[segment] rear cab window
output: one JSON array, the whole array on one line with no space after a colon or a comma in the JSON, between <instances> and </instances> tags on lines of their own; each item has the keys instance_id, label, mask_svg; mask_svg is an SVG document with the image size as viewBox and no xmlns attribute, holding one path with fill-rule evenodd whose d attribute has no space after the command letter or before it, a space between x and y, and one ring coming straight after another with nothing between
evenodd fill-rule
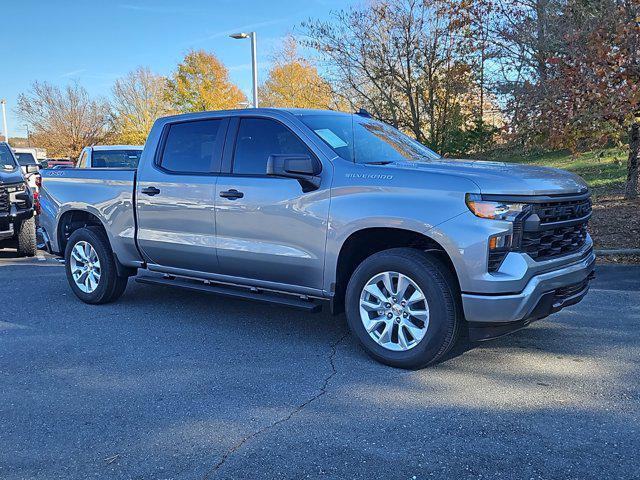
<instances>
[{"instance_id":1,"label":"rear cab window","mask_svg":"<svg viewBox=\"0 0 640 480\"><path fill-rule=\"evenodd\" d=\"M157 164L161 169L170 173L187 174L203 174L218 173L220 166L222 148L226 131L227 119L223 118L190 121L170 124L167 128L163 149Z\"/></svg>"},{"instance_id":2,"label":"rear cab window","mask_svg":"<svg viewBox=\"0 0 640 480\"><path fill-rule=\"evenodd\" d=\"M142 151L140 150L94 150L92 158L92 167L97 168L137 168Z\"/></svg>"}]
</instances>

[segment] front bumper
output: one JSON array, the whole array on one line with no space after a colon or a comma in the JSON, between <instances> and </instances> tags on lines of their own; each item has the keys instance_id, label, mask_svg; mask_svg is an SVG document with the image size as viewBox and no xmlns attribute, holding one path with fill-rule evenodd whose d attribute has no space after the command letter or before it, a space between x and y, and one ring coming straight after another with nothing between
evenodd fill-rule
<instances>
[{"instance_id":1,"label":"front bumper","mask_svg":"<svg viewBox=\"0 0 640 480\"><path fill-rule=\"evenodd\" d=\"M579 302L588 292L589 282L593 277L595 264L595 254L590 249L587 255L577 262L552 271L546 272L532 277L521 292L510 294L478 294L462 293L462 300L466 319L470 324L470 328L492 327L499 330L500 324L507 329L506 333L526 325L531 321L543 318L565 307ZM493 335L485 338L492 338L498 335Z\"/></svg>"}]
</instances>

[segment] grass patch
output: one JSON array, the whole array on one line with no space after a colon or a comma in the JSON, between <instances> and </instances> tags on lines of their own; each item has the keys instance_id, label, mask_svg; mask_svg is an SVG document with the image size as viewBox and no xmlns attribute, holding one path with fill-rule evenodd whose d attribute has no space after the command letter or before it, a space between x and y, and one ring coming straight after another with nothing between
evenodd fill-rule
<instances>
[{"instance_id":1,"label":"grass patch","mask_svg":"<svg viewBox=\"0 0 640 480\"><path fill-rule=\"evenodd\" d=\"M588 184L594 193L601 194L619 193L623 191L627 173L627 151L619 148L609 148L611 149L596 150L579 154L574 154L564 151L526 156L508 155L501 155L491 159L509 162L552 167L566 170L581 176Z\"/></svg>"}]
</instances>

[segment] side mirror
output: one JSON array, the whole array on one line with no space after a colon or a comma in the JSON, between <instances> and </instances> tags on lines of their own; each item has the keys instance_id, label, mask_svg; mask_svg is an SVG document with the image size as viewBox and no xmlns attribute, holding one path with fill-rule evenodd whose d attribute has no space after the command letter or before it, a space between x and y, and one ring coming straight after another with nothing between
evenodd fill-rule
<instances>
[{"instance_id":1,"label":"side mirror","mask_svg":"<svg viewBox=\"0 0 640 480\"><path fill-rule=\"evenodd\" d=\"M297 179L300 183L304 192L315 190L319 188L321 179L319 176L322 170L322 165L318 159L309 155L299 154L281 154L268 156L266 175Z\"/></svg>"},{"instance_id":2,"label":"side mirror","mask_svg":"<svg viewBox=\"0 0 640 480\"><path fill-rule=\"evenodd\" d=\"M39 168L38 165L34 164L30 164L26 165L26 172L24 173L30 174L37 173L39 172Z\"/></svg>"}]
</instances>

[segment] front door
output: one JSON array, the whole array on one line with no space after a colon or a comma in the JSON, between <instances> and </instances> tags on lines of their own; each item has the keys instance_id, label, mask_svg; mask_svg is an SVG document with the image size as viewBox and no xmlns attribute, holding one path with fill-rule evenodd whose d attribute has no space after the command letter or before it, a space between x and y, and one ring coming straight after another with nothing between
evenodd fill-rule
<instances>
[{"instance_id":1,"label":"front door","mask_svg":"<svg viewBox=\"0 0 640 480\"><path fill-rule=\"evenodd\" d=\"M321 290L330 197L329 190L331 171L325 165L320 189L305 193L300 183L295 179L266 176L267 157L276 154L301 154L314 155L301 139L284 124L269 118L247 117L239 119L230 171L219 177L216 190L216 218L219 267L222 274L250 280L258 280Z\"/></svg>"},{"instance_id":2,"label":"front door","mask_svg":"<svg viewBox=\"0 0 640 480\"><path fill-rule=\"evenodd\" d=\"M218 118L167 124L164 129L158 152L154 162L147 161L139 172L136 193L138 232L138 244L149 263L169 269L184 269L199 272L216 272L218 268L215 240L215 188L228 120L224 118Z\"/></svg>"}]
</instances>

